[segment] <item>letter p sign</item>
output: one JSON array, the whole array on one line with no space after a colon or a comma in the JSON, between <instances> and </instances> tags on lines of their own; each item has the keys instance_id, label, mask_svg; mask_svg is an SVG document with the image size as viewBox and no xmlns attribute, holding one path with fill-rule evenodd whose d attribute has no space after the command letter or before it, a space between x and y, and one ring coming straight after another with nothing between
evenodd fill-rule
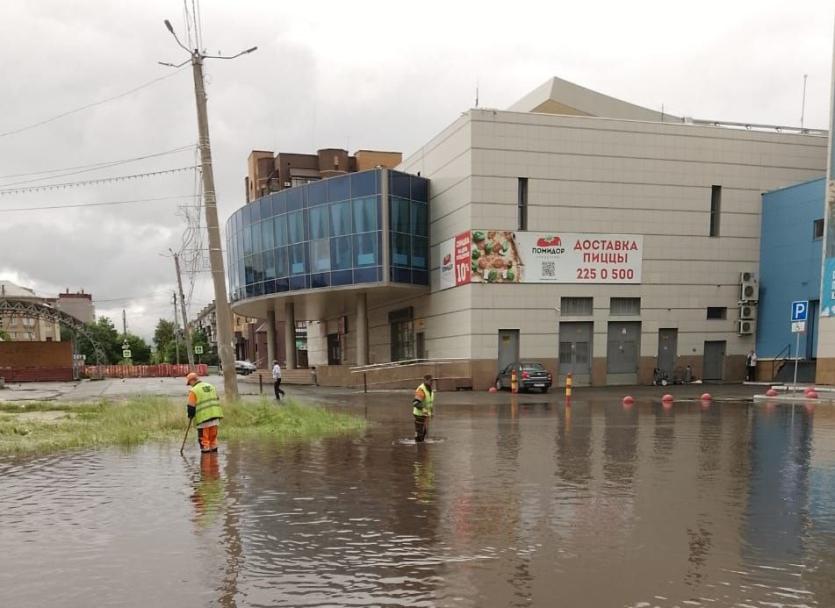
<instances>
[{"instance_id":1,"label":"letter p sign","mask_svg":"<svg viewBox=\"0 0 835 608\"><path fill-rule=\"evenodd\" d=\"M806 321L808 313L808 301L795 301L792 303L791 314L791 322L802 321Z\"/></svg>"}]
</instances>

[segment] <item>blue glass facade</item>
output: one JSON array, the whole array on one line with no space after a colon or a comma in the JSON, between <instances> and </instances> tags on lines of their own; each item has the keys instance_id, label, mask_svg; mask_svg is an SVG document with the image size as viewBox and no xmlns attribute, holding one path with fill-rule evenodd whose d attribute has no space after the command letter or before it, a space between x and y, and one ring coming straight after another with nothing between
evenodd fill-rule
<instances>
[{"instance_id":1,"label":"blue glass facade","mask_svg":"<svg viewBox=\"0 0 835 608\"><path fill-rule=\"evenodd\" d=\"M795 336L791 333L790 316L791 302L798 300L809 300L810 306L807 333L800 335L800 356L812 359L816 356L821 269L822 231L815 233L815 220L823 220L824 212L825 179L821 178L763 194L760 263L760 286L757 331L757 355L762 358L775 357L789 347L793 356L795 348Z\"/></svg>"},{"instance_id":2,"label":"blue glass facade","mask_svg":"<svg viewBox=\"0 0 835 608\"><path fill-rule=\"evenodd\" d=\"M428 179L399 172L376 169L331 178L274 193L256 200L235 212L226 223L227 255L230 297L232 301L282 292L383 282L387 274L392 282L422 285L429 285L429 244ZM385 269L383 261L383 241L386 237L390 243L390 265ZM388 207L388 225L384 225L383 205ZM382 184L385 175L389 184Z\"/></svg>"}]
</instances>

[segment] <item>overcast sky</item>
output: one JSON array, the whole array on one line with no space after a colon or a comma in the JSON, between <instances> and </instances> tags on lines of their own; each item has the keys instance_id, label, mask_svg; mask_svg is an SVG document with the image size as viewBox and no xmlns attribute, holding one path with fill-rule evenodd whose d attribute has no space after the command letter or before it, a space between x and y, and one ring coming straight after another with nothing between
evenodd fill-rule
<instances>
[{"instance_id":1,"label":"overcast sky","mask_svg":"<svg viewBox=\"0 0 835 608\"><path fill-rule=\"evenodd\" d=\"M203 45L212 53L230 54L257 44L259 51L232 61L214 61L207 66L210 122L221 225L244 201L246 158L251 149L311 152L323 146L413 151L473 105L478 81L481 106L505 108L553 75L628 101L683 116L797 126L800 122L803 75L808 74L805 125L814 128L827 127L833 22L832 0L659 2L653 1L515 2L317 2L310 5L272 0L201 0ZM178 62L186 58L162 24L169 17L182 38L188 37L181 0L4 0L0 8L0 189L145 173L193 166L197 160L192 149L81 173L75 168L47 181L32 173L149 156L196 144L197 132L190 68L177 72L157 64L159 60ZM129 330L149 338L159 317L171 318L175 275L168 249L180 249L187 224L180 206L194 205L195 175L190 172L45 192L0 194L0 276L51 297L67 288L92 292L98 312L121 324L121 310L126 308ZM10 133L63 113L120 94L167 74L171 76L136 92L36 127ZM209 274L195 274L192 315L213 298ZM22 212L9 209L161 198L136 204Z\"/></svg>"}]
</instances>

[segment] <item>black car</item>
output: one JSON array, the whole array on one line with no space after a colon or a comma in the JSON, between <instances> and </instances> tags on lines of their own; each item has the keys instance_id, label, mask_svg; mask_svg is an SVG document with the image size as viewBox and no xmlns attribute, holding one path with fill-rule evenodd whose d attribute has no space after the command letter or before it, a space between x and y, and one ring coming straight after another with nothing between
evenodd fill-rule
<instances>
[{"instance_id":1,"label":"black car","mask_svg":"<svg viewBox=\"0 0 835 608\"><path fill-rule=\"evenodd\" d=\"M511 382L512 371L516 369L518 388L520 392L535 389L547 392L550 388L552 384L552 375L541 363L522 363L518 362L509 365L500 372L496 379L495 385L497 390L508 389L512 389Z\"/></svg>"}]
</instances>

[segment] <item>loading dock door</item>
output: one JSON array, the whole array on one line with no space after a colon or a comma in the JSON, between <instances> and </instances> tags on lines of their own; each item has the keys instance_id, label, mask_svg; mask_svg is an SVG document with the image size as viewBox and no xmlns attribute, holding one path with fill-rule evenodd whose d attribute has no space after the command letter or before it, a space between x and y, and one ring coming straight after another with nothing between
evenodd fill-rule
<instances>
[{"instance_id":1,"label":"loading dock door","mask_svg":"<svg viewBox=\"0 0 835 608\"><path fill-rule=\"evenodd\" d=\"M704 344L704 369L703 376L704 380L711 380L718 381L723 379L724 375L724 362L726 350L726 341L706 341Z\"/></svg>"},{"instance_id":2,"label":"loading dock door","mask_svg":"<svg viewBox=\"0 0 835 608\"><path fill-rule=\"evenodd\" d=\"M497 373L504 369L509 365L519 360L519 329L514 329L510 330L502 329L498 333L498 364Z\"/></svg>"},{"instance_id":3,"label":"loading dock door","mask_svg":"<svg viewBox=\"0 0 835 608\"><path fill-rule=\"evenodd\" d=\"M637 384L638 369L640 352L641 322L609 322L608 327L607 352L607 384L613 385L622 384Z\"/></svg>"}]
</instances>

